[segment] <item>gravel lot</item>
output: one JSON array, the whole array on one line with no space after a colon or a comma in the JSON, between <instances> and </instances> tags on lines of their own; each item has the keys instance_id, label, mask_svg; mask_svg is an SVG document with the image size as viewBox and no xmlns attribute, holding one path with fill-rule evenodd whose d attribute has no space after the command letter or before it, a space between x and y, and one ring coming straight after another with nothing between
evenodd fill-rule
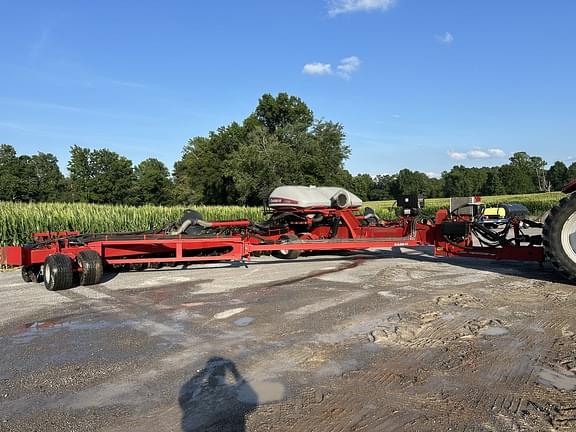
<instances>
[{"instance_id":1,"label":"gravel lot","mask_svg":"<svg viewBox=\"0 0 576 432\"><path fill-rule=\"evenodd\" d=\"M247 266L219 264L107 275L104 284L50 293L40 285L23 283L18 272L0 273L0 431L427 431L576 430L576 288L566 283L547 265L433 258L426 249L394 251L372 251L362 254L318 255L287 262L266 257L255 259Z\"/></svg>"}]
</instances>

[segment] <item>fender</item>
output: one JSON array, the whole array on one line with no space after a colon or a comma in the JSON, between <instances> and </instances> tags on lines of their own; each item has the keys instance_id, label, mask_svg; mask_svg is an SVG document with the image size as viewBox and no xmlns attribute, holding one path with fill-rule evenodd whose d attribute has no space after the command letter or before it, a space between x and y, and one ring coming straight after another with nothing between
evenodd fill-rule
<instances>
[{"instance_id":1,"label":"fender","mask_svg":"<svg viewBox=\"0 0 576 432\"><path fill-rule=\"evenodd\" d=\"M574 179L565 186L564 187L561 191L567 194L576 191L576 179Z\"/></svg>"}]
</instances>

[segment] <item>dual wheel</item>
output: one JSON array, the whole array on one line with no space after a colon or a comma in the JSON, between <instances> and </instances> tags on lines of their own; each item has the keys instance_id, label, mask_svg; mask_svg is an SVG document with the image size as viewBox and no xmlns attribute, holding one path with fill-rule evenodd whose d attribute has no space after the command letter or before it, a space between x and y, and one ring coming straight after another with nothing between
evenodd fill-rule
<instances>
[{"instance_id":1,"label":"dual wheel","mask_svg":"<svg viewBox=\"0 0 576 432\"><path fill-rule=\"evenodd\" d=\"M78 252L76 259L78 269L75 271L72 259L66 255L58 253L48 256L44 263L42 275L45 287L50 291L63 290L73 287L75 282L75 276L77 273L79 284L83 286L96 284L100 282L103 274L103 264L101 258L95 251L89 250ZM23 279L27 282L40 282L39 278L40 272L34 270L30 267L23 267L22 272ZM35 279L32 275L36 275Z\"/></svg>"}]
</instances>

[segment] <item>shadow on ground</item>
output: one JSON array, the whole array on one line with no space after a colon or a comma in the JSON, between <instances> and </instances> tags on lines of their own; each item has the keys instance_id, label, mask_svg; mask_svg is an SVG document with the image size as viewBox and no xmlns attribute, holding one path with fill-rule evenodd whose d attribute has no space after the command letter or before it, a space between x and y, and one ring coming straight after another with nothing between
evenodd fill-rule
<instances>
[{"instance_id":1,"label":"shadow on ground","mask_svg":"<svg viewBox=\"0 0 576 432\"><path fill-rule=\"evenodd\" d=\"M552 267L550 263L545 263L514 261L498 261L489 259L456 257L438 257L434 256L432 247L402 247L408 252L402 252L398 247L391 250L367 250L306 253L306 262L357 262L364 260L394 258L402 258L416 262L429 263L444 263L469 269L487 271L503 275L520 277L548 282L571 283ZM302 261L296 260L274 259L265 261L253 260L248 263L244 262L217 262L211 263L212 268L223 268L251 266L268 266L292 264L297 268ZM161 270L163 272L203 270L202 263L195 263ZM117 274L106 274L103 282L113 279ZM275 285L281 285L286 281L278 281ZM302 275L301 279L306 279L311 276Z\"/></svg>"},{"instance_id":2,"label":"shadow on ground","mask_svg":"<svg viewBox=\"0 0 576 432\"><path fill-rule=\"evenodd\" d=\"M221 357L212 357L207 362L204 368L182 386L179 396L179 403L182 412L181 427L184 432L200 431L245 432L246 416L256 408L258 404L257 394L241 375L232 361Z\"/></svg>"},{"instance_id":3,"label":"shadow on ground","mask_svg":"<svg viewBox=\"0 0 576 432\"><path fill-rule=\"evenodd\" d=\"M308 254L307 262L332 262L356 260L365 260L395 258L401 258L417 262L428 263L444 263L468 269L492 272L503 275L520 277L548 282L566 283L570 284L571 282L554 269L549 262L542 263L534 262L498 260L462 257L434 257L433 247L401 247L408 252L402 252L399 247L386 250L330 251L329 256L327 252ZM299 260L273 260L271 261L254 261L249 265L271 265L288 262L297 266Z\"/></svg>"}]
</instances>

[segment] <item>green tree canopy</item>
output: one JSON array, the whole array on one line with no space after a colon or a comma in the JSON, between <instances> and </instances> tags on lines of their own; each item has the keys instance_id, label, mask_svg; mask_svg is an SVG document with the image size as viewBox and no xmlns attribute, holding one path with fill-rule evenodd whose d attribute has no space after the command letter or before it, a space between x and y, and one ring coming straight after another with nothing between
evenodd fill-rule
<instances>
[{"instance_id":1,"label":"green tree canopy","mask_svg":"<svg viewBox=\"0 0 576 432\"><path fill-rule=\"evenodd\" d=\"M569 179L568 169L564 163L560 161L556 161L550 168L548 172L548 179L550 183L551 189L555 191L560 191L568 183Z\"/></svg>"},{"instance_id":2,"label":"green tree canopy","mask_svg":"<svg viewBox=\"0 0 576 432\"><path fill-rule=\"evenodd\" d=\"M55 156L51 154L40 153L32 156L24 155L18 156L13 146L4 144L0 148L0 200L19 201L59 201L65 199L65 180L58 166L58 162Z\"/></svg>"},{"instance_id":3,"label":"green tree canopy","mask_svg":"<svg viewBox=\"0 0 576 432\"><path fill-rule=\"evenodd\" d=\"M408 169L401 169L395 180L395 183L392 188L392 193L396 199L399 195L418 194L428 195L429 190L428 185L429 179L426 174L416 171L412 171Z\"/></svg>"},{"instance_id":4,"label":"green tree canopy","mask_svg":"<svg viewBox=\"0 0 576 432\"><path fill-rule=\"evenodd\" d=\"M172 199L172 184L169 171L165 164L157 159L153 158L149 158L137 165L134 170L135 180L133 197L137 204L145 204L164 205L170 203Z\"/></svg>"},{"instance_id":5,"label":"green tree canopy","mask_svg":"<svg viewBox=\"0 0 576 432\"><path fill-rule=\"evenodd\" d=\"M339 185L345 179L343 163L350 152L344 141L344 134L341 124L315 120L312 112L299 98L281 93L275 97L266 93L261 97L255 111L241 124L235 123L211 133L206 137L194 137L184 149L182 159L175 164L174 174L175 182L175 192L188 201L209 204L236 204L259 205L274 187L283 184Z\"/></svg>"},{"instance_id":6,"label":"green tree canopy","mask_svg":"<svg viewBox=\"0 0 576 432\"><path fill-rule=\"evenodd\" d=\"M569 181L576 179L576 162L573 162L568 168L567 176Z\"/></svg>"},{"instance_id":7,"label":"green tree canopy","mask_svg":"<svg viewBox=\"0 0 576 432\"><path fill-rule=\"evenodd\" d=\"M38 194L37 199L40 201L61 201L67 198L66 193L66 183L64 175L60 171L57 158L52 154L39 152L38 154L31 157L31 162L38 180Z\"/></svg>"},{"instance_id":8,"label":"green tree canopy","mask_svg":"<svg viewBox=\"0 0 576 432\"><path fill-rule=\"evenodd\" d=\"M8 201L21 200L23 196L22 186L20 181L20 177L22 173L22 165L21 161L17 156L16 150L11 145L3 144L0 147L0 200Z\"/></svg>"},{"instance_id":9,"label":"green tree canopy","mask_svg":"<svg viewBox=\"0 0 576 432\"><path fill-rule=\"evenodd\" d=\"M71 149L71 156L68 166L70 174L70 181L71 195L74 200L86 202L116 204L125 204L134 203L133 191L135 179L131 161L124 157L107 149L91 150L74 145Z\"/></svg>"}]
</instances>

